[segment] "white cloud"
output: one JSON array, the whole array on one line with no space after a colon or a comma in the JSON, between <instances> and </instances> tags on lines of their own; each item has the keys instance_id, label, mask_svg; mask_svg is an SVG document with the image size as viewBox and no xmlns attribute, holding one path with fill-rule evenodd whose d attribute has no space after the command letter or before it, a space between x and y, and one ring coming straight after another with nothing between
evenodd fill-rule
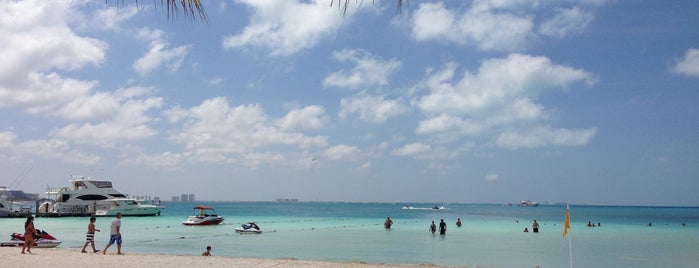
<instances>
[{"instance_id":1,"label":"white cloud","mask_svg":"<svg viewBox=\"0 0 699 268\"><path fill-rule=\"evenodd\" d=\"M352 63L356 66L349 70L341 70L328 75L322 82L326 86L349 88L358 88L377 85L381 86L388 85L388 78L394 71L400 67L400 62L396 60L383 61L377 58L366 51L359 49L346 49L333 52L333 58L340 62L347 62Z\"/></svg>"},{"instance_id":2,"label":"white cloud","mask_svg":"<svg viewBox=\"0 0 699 268\"><path fill-rule=\"evenodd\" d=\"M261 47L270 51L271 56L287 56L315 46L323 36L330 35L343 24L335 9L329 8L327 1L323 0L302 1L296 0L239 0L238 2L250 6L254 11L250 24L239 34L225 37L223 44L224 48Z\"/></svg>"},{"instance_id":3,"label":"white cloud","mask_svg":"<svg viewBox=\"0 0 699 268\"><path fill-rule=\"evenodd\" d=\"M5 148L9 147L13 145L13 142L16 138L16 134L12 133L14 132L9 132L5 131L7 132L0 132L0 148Z\"/></svg>"},{"instance_id":4,"label":"white cloud","mask_svg":"<svg viewBox=\"0 0 699 268\"><path fill-rule=\"evenodd\" d=\"M532 126L546 120L548 116L543 106L535 102L537 98L547 90L565 88L575 83L584 82L590 84L596 82L590 73L565 66L553 64L548 58L518 54L510 54L506 58L490 59L483 62L476 73L464 72L461 78L456 77L456 64L447 64L443 70L428 74L424 81L424 85L429 90L429 94L416 98L412 103L428 116L419 122L416 133L434 135L454 140L463 135L478 136L493 131L500 132L510 128ZM560 144L553 142L541 144Z\"/></svg>"},{"instance_id":5,"label":"white cloud","mask_svg":"<svg viewBox=\"0 0 699 268\"><path fill-rule=\"evenodd\" d=\"M486 177L486 181L495 181L499 180L499 177L501 177L497 174L488 174Z\"/></svg>"},{"instance_id":6,"label":"white cloud","mask_svg":"<svg viewBox=\"0 0 699 268\"><path fill-rule=\"evenodd\" d=\"M583 31L594 18L594 13L584 10L580 7L576 6L571 8L557 8L554 17L542 23L539 27L539 32L544 35L562 38L571 33L578 33Z\"/></svg>"},{"instance_id":7,"label":"white cloud","mask_svg":"<svg viewBox=\"0 0 699 268\"><path fill-rule=\"evenodd\" d=\"M163 152L164 153L150 155L144 154L130 155L124 156L119 163L120 165L145 166L156 169L167 170L176 170L180 169L180 165L187 159L188 159L189 155L185 153L181 153Z\"/></svg>"},{"instance_id":8,"label":"white cloud","mask_svg":"<svg viewBox=\"0 0 699 268\"><path fill-rule=\"evenodd\" d=\"M289 111L286 116L277 121L281 130L287 131L288 130L311 130L323 128L325 124L329 121L328 117L324 115L325 110L322 106L313 105L298 109L294 109Z\"/></svg>"},{"instance_id":9,"label":"white cloud","mask_svg":"<svg viewBox=\"0 0 699 268\"><path fill-rule=\"evenodd\" d=\"M67 141L59 139L50 139L46 140L32 140L20 143L16 145L15 151L50 159L58 159L65 162L87 165L93 165L99 162L101 158L95 155L71 149Z\"/></svg>"},{"instance_id":10,"label":"white cloud","mask_svg":"<svg viewBox=\"0 0 699 268\"><path fill-rule=\"evenodd\" d=\"M67 78L55 72L60 70L67 71L78 69L88 64L99 65L104 62L107 45L102 41L87 37L78 36L69 26L70 21L81 16L72 8L79 2L67 1L0 1L0 8L0 41L0 60L0 107L18 107L30 113L41 114L49 114L64 102L88 93L96 83Z\"/></svg>"},{"instance_id":11,"label":"white cloud","mask_svg":"<svg viewBox=\"0 0 699 268\"><path fill-rule=\"evenodd\" d=\"M532 148L550 145L567 146L577 146L586 145L595 135L598 129L594 128L590 128L581 130L557 129L553 129L548 126L541 126L530 129L501 133L497 139L496 143L499 146L510 149L527 148Z\"/></svg>"},{"instance_id":12,"label":"white cloud","mask_svg":"<svg viewBox=\"0 0 699 268\"><path fill-rule=\"evenodd\" d=\"M145 6L127 5L119 3L120 7L110 7L102 9L97 11L90 24L90 27L98 27L109 30L120 30L121 25L125 24L128 20L134 17L139 11L139 9L149 9Z\"/></svg>"},{"instance_id":13,"label":"white cloud","mask_svg":"<svg viewBox=\"0 0 699 268\"><path fill-rule=\"evenodd\" d=\"M104 146L113 146L121 141L143 139L154 135L158 132L149 125L154 119L147 114L152 110L159 109L162 105L163 99L159 97L148 97L144 96L152 91L147 88L134 87L116 91L112 93L99 93L88 97L77 99L60 110L59 115L75 120L90 120L94 122L76 123L51 131L51 135L77 143L92 144Z\"/></svg>"},{"instance_id":14,"label":"white cloud","mask_svg":"<svg viewBox=\"0 0 699 268\"><path fill-rule=\"evenodd\" d=\"M340 101L340 110L338 115L342 120L352 114L357 114L361 120L378 123L382 123L392 117L398 116L407 112L408 108L402 104L400 100L387 100L382 96L368 96L360 96L353 98L345 98Z\"/></svg>"},{"instance_id":15,"label":"white cloud","mask_svg":"<svg viewBox=\"0 0 699 268\"><path fill-rule=\"evenodd\" d=\"M149 40L149 51L142 57L137 60L133 65L134 70L142 76L144 76L163 65L165 65L172 72L177 70L188 53L192 46L190 45L171 48L166 48L170 45L164 39L162 30L154 30L146 28L142 28L139 32L140 37Z\"/></svg>"},{"instance_id":16,"label":"white cloud","mask_svg":"<svg viewBox=\"0 0 699 268\"><path fill-rule=\"evenodd\" d=\"M691 48L687 50L687 51L683 59L676 64L673 68L673 71L677 73L689 76L699 77L699 49Z\"/></svg>"},{"instance_id":17,"label":"white cloud","mask_svg":"<svg viewBox=\"0 0 699 268\"><path fill-rule=\"evenodd\" d=\"M225 161L231 157L249 154L253 152L259 153L270 146L282 145L304 149L315 147L323 147L327 146L326 136L308 136L299 132L287 131L280 126L279 122L289 122L287 127L295 128L299 126L295 121L288 118L284 120L270 118L259 105L243 105L235 107L229 106L227 99L222 97L217 97L203 101L200 105L185 110L178 108L166 112L171 122L182 122L182 126L178 133L172 134L171 139L177 143L183 144L190 152L200 160L213 161Z\"/></svg>"},{"instance_id":18,"label":"white cloud","mask_svg":"<svg viewBox=\"0 0 699 268\"><path fill-rule=\"evenodd\" d=\"M421 3L411 18L412 35L418 41L443 41L464 45L472 45L482 50L509 51L520 51L525 49L541 37L534 31L537 22L543 21L539 28L539 33L545 36L563 37L569 33L581 32L594 18L594 13L589 10L604 4L597 2L577 2L578 6L570 8L560 8L555 6L564 3L550 2L540 3L536 1L475 1L469 6L461 10L448 9L442 2L432 3ZM553 8L555 12L546 12L547 8ZM550 13L554 14L552 18L544 17Z\"/></svg>"},{"instance_id":19,"label":"white cloud","mask_svg":"<svg viewBox=\"0 0 699 268\"><path fill-rule=\"evenodd\" d=\"M323 159L338 160L349 159L356 158L360 151L358 147L347 145L337 145L326 149L322 154Z\"/></svg>"},{"instance_id":20,"label":"white cloud","mask_svg":"<svg viewBox=\"0 0 699 268\"><path fill-rule=\"evenodd\" d=\"M413 15L412 28L414 38L418 41L426 41L433 40L454 42L463 45L472 43L482 50L492 50L505 51L522 50L533 36L532 32L533 24L531 17L514 15L509 13L496 13L489 9L471 9L462 14L457 14L453 11L447 9L440 1L439 3L424 3L420 5Z\"/></svg>"},{"instance_id":21,"label":"white cloud","mask_svg":"<svg viewBox=\"0 0 699 268\"><path fill-rule=\"evenodd\" d=\"M427 144L421 143L413 143L411 144L404 145L404 146L393 151L394 156L395 155L402 156L411 156L418 155L430 152L431 150L431 146Z\"/></svg>"}]
</instances>

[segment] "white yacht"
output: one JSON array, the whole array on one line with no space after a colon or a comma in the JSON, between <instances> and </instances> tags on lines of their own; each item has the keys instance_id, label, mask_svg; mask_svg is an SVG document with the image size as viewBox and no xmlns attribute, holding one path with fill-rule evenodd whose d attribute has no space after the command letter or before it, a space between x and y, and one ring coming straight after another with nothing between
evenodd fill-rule
<instances>
[{"instance_id":1,"label":"white yacht","mask_svg":"<svg viewBox=\"0 0 699 268\"><path fill-rule=\"evenodd\" d=\"M44 202L39 205L38 213L50 216L86 216L90 215L103 216L112 216L121 213L125 216L149 216L160 215L161 210L160 206L142 204L113 188L111 180L99 180L86 177L78 177L74 176L70 181L70 186L47 192L49 196L56 195L55 201L49 202Z\"/></svg>"},{"instance_id":2,"label":"white yacht","mask_svg":"<svg viewBox=\"0 0 699 268\"><path fill-rule=\"evenodd\" d=\"M12 208L11 202L10 202L3 197L5 196L0 196L0 217L8 217L13 213Z\"/></svg>"}]
</instances>

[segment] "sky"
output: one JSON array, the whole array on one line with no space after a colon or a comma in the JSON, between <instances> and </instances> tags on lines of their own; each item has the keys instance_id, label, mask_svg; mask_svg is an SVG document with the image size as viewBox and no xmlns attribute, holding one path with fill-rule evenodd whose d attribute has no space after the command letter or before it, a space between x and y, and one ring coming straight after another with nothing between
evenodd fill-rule
<instances>
[{"instance_id":1,"label":"sky","mask_svg":"<svg viewBox=\"0 0 699 268\"><path fill-rule=\"evenodd\" d=\"M527 199L539 202L602 205L699 206L699 1L530 0L410 1L398 11L394 0L351 2L344 17L336 2L328 0L263 0L203 1L208 21L168 15L162 7L147 1L11 0L0 3L0 185L43 195L48 187L66 187L72 175L112 180L116 188L127 194L157 196L166 201L183 193L194 193L199 201L272 201L278 198L296 198L303 201L466 203L507 203Z\"/></svg>"}]
</instances>

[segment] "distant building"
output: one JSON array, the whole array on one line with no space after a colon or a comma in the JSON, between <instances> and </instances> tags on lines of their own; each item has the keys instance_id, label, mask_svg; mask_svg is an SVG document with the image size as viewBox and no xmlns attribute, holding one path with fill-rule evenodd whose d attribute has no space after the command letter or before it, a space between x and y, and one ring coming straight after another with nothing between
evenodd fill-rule
<instances>
[{"instance_id":1,"label":"distant building","mask_svg":"<svg viewBox=\"0 0 699 268\"><path fill-rule=\"evenodd\" d=\"M180 200L181 199L177 196L172 196L171 199L172 202L179 202Z\"/></svg>"},{"instance_id":2,"label":"distant building","mask_svg":"<svg viewBox=\"0 0 699 268\"><path fill-rule=\"evenodd\" d=\"M195 200L195 195L193 194L188 194L188 201L190 202L194 202Z\"/></svg>"},{"instance_id":3,"label":"distant building","mask_svg":"<svg viewBox=\"0 0 699 268\"><path fill-rule=\"evenodd\" d=\"M180 201L183 202L187 202L189 201L188 196L189 198L188 194L181 194Z\"/></svg>"}]
</instances>

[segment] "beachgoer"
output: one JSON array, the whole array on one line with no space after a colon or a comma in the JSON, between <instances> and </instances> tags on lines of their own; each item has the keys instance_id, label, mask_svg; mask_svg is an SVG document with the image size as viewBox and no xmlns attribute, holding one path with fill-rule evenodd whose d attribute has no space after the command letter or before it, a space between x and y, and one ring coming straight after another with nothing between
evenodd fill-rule
<instances>
[{"instance_id":1,"label":"beachgoer","mask_svg":"<svg viewBox=\"0 0 699 268\"><path fill-rule=\"evenodd\" d=\"M598 222L597 225L597 227L601 227L601 223Z\"/></svg>"},{"instance_id":2,"label":"beachgoer","mask_svg":"<svg viewBox=\"0 0 699 268\"><path fill-rule=\"evenodd\" d=\"M436 230L436 225L433 220L429 228L429 229L432 234L435 234Z\"/></svg>"},{"instance_id":3,"label":"beachgoer","mask_svg":"<svg viewBox=\"0 0 699 268\"><path fill-rule=\"evenodd\" d=\"M588 222L587 227L593 227L593 226L591 222Z\"/></svg>"},{"instance_id":4,"label":"beachgoer","mask_svg":"<svg viewBox=\"0 0 699 268\"><path fill-rule=\"evenodd\" d=\"M390 229L393 223L391 219L389 218L391 217L387 217L386 222L385 220L384 226L386 229Z\"/></svg>"},{"instance_id":5,"label":"beachgoer","mask_svg":"<svg viewBox=\"0 0 699 268\"><path fill-rule=\"evenodd\" d=\"M26 248L26 252L32 254L31 249L35 241L34 237L37 233L33 223L34 217L32 216L28 216L24 226L25 226L24 241L25 241L22 248L21 254L25 254L25 250Z\"/></svg>"},{"instance_id":6,"label":"beachgoer","mask_svg":"<svg viewBox=\"0 0 699 268\"><path fill-rule=\"evenodd\" d=\"M440 235L445 235L446 233L447 226L443 219L440 220L439 229Z\"/></svg>"},{"instance_id":7,"label":"beachgoer","mask_svg":"<svg viewBox=\"0 0 699 268\"><path fill-rule=\"evenodd\" d=\"M534 219L532 226L533 231L534 233L538 233L539 225L537 221L535 220Z\"/></svg>"},{"instance_id":8,"label":"beachgoer","mask_svg":"<svg viewBox=\"0 0 699 268\"><path fill-rule=\"evenodd\" d=\"M86 236L86 241L83 247L81 252L83 253L87 253L86 250L85 250L88 244L91 244L93 251L93 253L96 253L100 251L95 248L94 238L95 232L100 232L100 230L95 228L95 223L96 219L94 216L90 218L90 222L88 225L88 230Z\"/></svg>"},{"instance_id":9,"label":"beachgoer","mask_svg":"<svg viewBox=\"0 0 699 268\"><path fill-rule=\"evenodd\" d=\"M211 251L212 247L211 246L207 246L205 251L200 255L203 256L212 256Z\"/></svg>"},{"instance_id":10,"label":"beachgoer","mask_svg":"<svg viewBox=\"0 0 699 268\"><path fill-rule=\"evenodd\" d=\"M122 254L121 250L122 246L122 238L121 233L120 231L122 214L121 213L117 213L115 218L113 219L111 224L110 239L108 243L103 251L103 255L107 253L107 249L116 242L117 244L117 254Z\"/></svg>"},{"instance_id":11,"label":"beachgoer","mask_svg":"<svg viewBox=\"0 0 699 268\"><path fill-rule=\"evenodd\" d=\"M524 232L529 232L528 228L526 226L523 231Z\"/></svg>"},{"instance_id":12,"label":"beachgoer","mask_svg":"<svg viewBox=\"0 0 699 268\"><path fill-rule=\"evenodd\" d=\"M461 227L462 226L462 222L461 222L460 218L457 218L456 225L457 227Z\"/></svg>"}]
</instances>

